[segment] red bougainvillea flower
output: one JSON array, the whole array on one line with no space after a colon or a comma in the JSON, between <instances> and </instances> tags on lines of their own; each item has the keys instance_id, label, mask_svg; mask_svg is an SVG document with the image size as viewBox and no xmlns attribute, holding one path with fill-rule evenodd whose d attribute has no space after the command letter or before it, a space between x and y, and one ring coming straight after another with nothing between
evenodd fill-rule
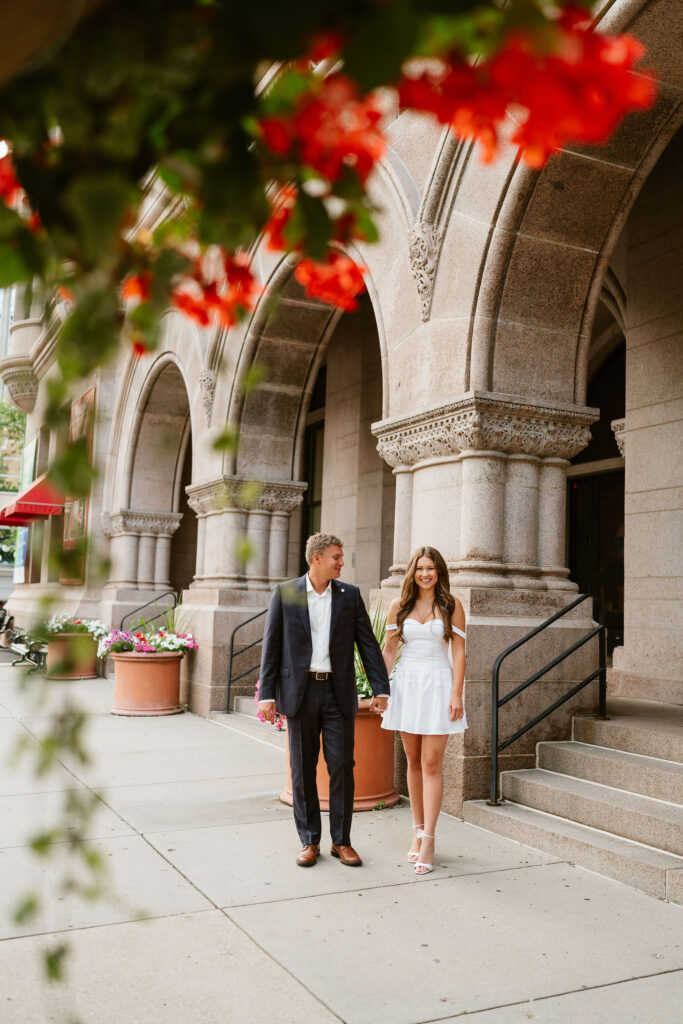
<instances>
[{"instance_id":1,"label":"red bougainvillea flower","mask_svg":"<svg viewBox=\"0 0 683 1024\"><path fill-rule=\"evenodd\" d=\"M363 277L366 268L355 263L350 257L338 252L330 252L325 262L317 262L308 258L302 259L296 267L295 278L305 289L308 296L319 299L346 311L355 311L358 307L357 295L365 290L365 283Z\"/></svg>"},{"instance_id":2,"label":"red bougainvillea flower","mask_svg":"<svg viewBox=\"0 0 683 1024\"><path fill-rule=\"evenodd\" d=\"M211 319L210 313L205 301L204 292L200 285L192 279L188 279L178 288L173 291L172 296L173 304L180 312L199 323L203 327L208 326Z\"/></svg>"},{"instance_id":3,"label":"red bougainvillea flower","mask_svg":"<svg viewBox=\"0 0 683 1024\"><path fill-rule=\"evenodd\" d=\"M330 57L338 55L341 49L343 42L343 38L340 33L332 32L316 35L313 39L310 49L307 55L307 60L314 64L317 64Z\"/></svg>"},{"instance_id":4,"label":"red bougainvillea flower","mask_svg":"<svg viewBox=\"0 0 683 1024\"><path fill-rule=\"evenodd\" d=\"M222 324L229 329L245 314L253 310L261 290L249 267L249 256L244 253L230 254L217 246L212 246L195 259L191 273L182 279L172 293L172 303L182 312L196 321L202 326L208 326L213 315L217 314Z\"/></svg>"},{"instance_id":5,"label":"red bougainvillea flower","mask_svg":"<svg viewBox=\"0 0 683 1024\"><path fill-rule=\"evenodd\" d=\"M149 353L150 350L143 335L138 332L132 335L130 342L134 356L137 358Z\"/></svg>"},{"instance_id":6,"label":"red bougainvillea flower","mask_svg":"<svg viewBox=\"0 0 683 1024\"><path fill-rule=\"evenodd\" d=\"M382 156L387 146L379 125L382 114L373 96L361 97L354 82L344 75L335 74L321 81L314 80L311 91L300 96L291 115L269 116L260 122L262 140L276 155L303 163L331 182L337 181L347 168L352 168L362 182L366 181L375 164Z\"/></svg>"},{"instance_id":7,"label":"red bougainvillea flower","mask_svg":"<svg viewBox=\"0 0 683 1024\"><path fill-rule=\"evenodd\" d=\"M267 239L267 248L272 251L296 250L297 246L286 237L286 231L291 219L297 199L297 190L290 184L281 189L277 197L270 217L264 226L264 234Z\"/></svg>"},{"instance_id":8,"label":"red bougainvillea flower","mask_svg":"<svg viewBox=\"0 0 683 1024\"><path fill-rule=\"evenodd\" d=\"M281 189L274 204L272 214L262 230L267 241L267 248L272 251L283 251L303 253L305 249L305 238L291 230L298 194L297 189L290 184ZM367 226L360 222L356 212L347 208L342 204L342 211L338 216L331 218L332 241L342 246L351 241L368 241Z\"/></svg>"},{"instance_id":9,"label":"red bougainvillea flower","mask_svg":"<svg viewBox=\"0 0 683 1024\"><path fill-rule=\"evenodd\" d=\"M128 276L124 281L122 287L122 295L125 300L132 300L137 299L143 301L149 300L151 293L151 289L152 275L151 271L142 271L140 273Z\"/></svg>"},{"instance_id":10,"label":"red bougainvillea flower","mask_svg":"<svg viewBox=\"0 0 683 1024\"><path fill-rule=\"evenodd\" d=\"M22 188L17 178L11 154L7 153L0 160L0 199L5 205L10 206L19 198L22 192Z\"/></svg>"},{"instance_id":11,"label":"red bougainvillea flower","mask_svg":"<svg viewBox=\"0 0 683 1024\"><path fill-rule=\"evenodd\" d=\"M472 67L455 53L436 70L431 68L417 77L405 77L399 85L401 105L433 113L441 122L451 124L458 137L480 141L484 162L492 160L497 152L499 127L509 107L524 109L511 141L520 147L518 157L532 167L543 167L552 151L570 142L596 144L604 143L628 112L652 106L657 92L653 77L632 70L644 51L641 45L631 36L608 37L592 30L587 11L569 6L561 11L555 24L545 28L543 39L529 31L511 34L498 54Z\"/></svg>"},{"instance_id":12,"label":"red bougainvillea flower","mask_svg":"<svg viewBox=\"0 0 683 1024\"><path fill-rule=\"evenodd\" d=\"M497 151L497 126L505 117L509 94L494 86L489 80L487 71L481 66L472 67L454 55L449 63L443 63L437 70L431 69L417 78L404 78L399 86L400 106L423 110L434 114L440 122L451 125L454 131L460 138L477 140L482 148L482 160L487 163L494 159Z\"/></svg>"}]
</instances>

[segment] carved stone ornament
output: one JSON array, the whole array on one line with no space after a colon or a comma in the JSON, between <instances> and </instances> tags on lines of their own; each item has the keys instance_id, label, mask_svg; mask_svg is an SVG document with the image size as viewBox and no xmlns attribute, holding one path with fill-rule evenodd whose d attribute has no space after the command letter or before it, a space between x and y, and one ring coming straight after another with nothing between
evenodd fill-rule
<instances>
[{"instance_id":1,"label":"carved stone ornament","mask_svg":"<svg viewBox=\"0 0 683 1024\"><path fill-rule=\"evenodd\" d=\"M615 436L615 439L621 456L625 458L625 418L620 419L611 420L611 428Z\"/></svg>"},{"instance_id":2,"label":"carved stone ornament","mask_svg":"<svg viewBox=\"0 0 683 1024\"><path fill-rule=\"evenodd\" d=\"M190 486L186 489L189 504L196 514L201 515L228 510L239 510L243 511L256 510L290 514L301 504L307 483L293 481L259 482L236 476L225 476L209 482Z\"/></svg>"},{"instance_id":3,"label":"carved stone ornament","mask_svg":"<svg viewBox=\"0 0 683 1024\"><path fill-rule=\"evenodd\" d=\"M34 408L38 389L38 383L32 363L27 357L14 357L10 356L0 361L0 374L9 396L13 404L26 413L32 412Z\"/></svg>"},{"instance_id":4,"label":"carved stone ornament","mask_svg":"<svg viewBox=\"0 0 683 1024\"><path fill-rule=\"evenodd\" d=\"M132 535L150 534L170 537L176 532L183 517L183 513L173 513L125 509L115 513L101 512L101 527L106 536L111 537L122 535Z\"/></svg>"},{"instance_id":5,"label":"carved stone ornament","mask_svg":"<svg viewBox=\"0 0 683 1024\"><path fill-rule=\"evenodd\" d=\"M599 410L584 407L558 406L485 392L470 392L455 402L408 417L373 424L372 432L378 438L377 451L390 466L410 466L433 458L456 455L463 451L480 450L530 454L540 457L558 457L570 459L587 445L590 439L589 425L599 418Z\"/></svg>"},{"instance_id":6,"label":"carved stone ornament","mask_svg":"<svg viewBox=\"0 0 683 1024\"><path fill-rule=\"evenodd\" d=\"M441 228L429 223L418 223L412 229L409 236L409 252L411 268L416 281L422 321L428 322L430 314L435 273L443 233Z\"/></svg>"},{"instance_id":7,"label":"carved stone ornament","mask_svg":"<svg viewBox=\"0 0 683 1024\"><path fill-rule=\"evenodd\" d=\"M214 402L216 386L216 375L214 371L210 370L203 370L200 375L199 380L200 390L205 412L207 426L210 425L212 411Z\"/></svg>"}]
</instances>

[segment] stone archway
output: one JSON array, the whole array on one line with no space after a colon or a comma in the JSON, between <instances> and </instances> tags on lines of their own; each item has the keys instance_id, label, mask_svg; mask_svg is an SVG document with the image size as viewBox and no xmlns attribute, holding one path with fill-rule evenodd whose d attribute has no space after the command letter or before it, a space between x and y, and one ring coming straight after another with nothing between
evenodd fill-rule
<instances>
[{"instance_id":1,"label":"stone archway","mask_svg":"<svg viewBox=\"0 0 683 1024\"><path fill-rule=\"evenodd\" d=\"M103 528L111 540L111 568L107 588L112 598L112 622L160 592L173 588L178 580L178 570L171 568L174 538L189 509L183 488L191 477L191 424L189 400L185 381L175 360L168 355L159 359L149 374L137 402L127 451L122 461L125 467L120 493L121 507L103 516ZM184 525L182 549L176 548L176 557L181 550L184 562L194 564L196 541L196 524L192 521ZM184 584L188 573L185 564L180 574Z\"/></svg>"},{"instance_id":2,"label":"stone archway","mask_svg":"<svg viewBox=\"0 0 683 1024\"><path fill-rule=\"evenodd\" d=\"M367 588L379 586L381 564L363 574L360 563L369 561L356 547L367 548L370 532L390 531L393 520L393 482L376 451L369 424L383 411L383 381L381 350L370 297L365 296L359 311L342 317L339 311L306 298L292 275L292 267L286 264L271 293L263 301L266 313L256 317L242 347L242 367L258 365L265 375L262 383L244 397L236 395L230 411L240 439L237 453L226 458L225 471L219 479L191 487L187 493L199 517L198 584L220 581L235 590L269 592L274 581L298 574L300 553L300 521L298 508L309 482L304 477L306 431L311 395L329 353L337 368L328 373L326 420L327 435L323 489L323 529L340 531L352 545L350 579L357 575ZM248 561L240 556L241 542L246 536L251 551ZM345 458L336 456L337 447L346 449ZM342 502L346 503L346 516L338 514ZM351 415L345 427L341 421Z\"/></svg>"}]
</instances>

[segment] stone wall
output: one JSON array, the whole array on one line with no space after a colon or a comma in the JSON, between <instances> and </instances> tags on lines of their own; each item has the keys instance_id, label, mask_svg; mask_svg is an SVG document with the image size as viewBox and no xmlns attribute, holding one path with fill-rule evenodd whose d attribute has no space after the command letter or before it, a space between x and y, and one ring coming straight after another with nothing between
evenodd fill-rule
<instances>
[{"instance_id":1,"label":"stone wall","mask_svg":"<svg viewBox=\"0 0 683 1024\"><path fill-rule=\"evenodd\" d=\"M631 213L620 249L620 270L625 282L626 414L621 436L626 466L625 523L625 633L623 649L616 649L612 685L619 694L683 701L683 289L683 202L680 173L683 162L683 132L679 132L647 181Z\"/></svg>"}]
</instances>

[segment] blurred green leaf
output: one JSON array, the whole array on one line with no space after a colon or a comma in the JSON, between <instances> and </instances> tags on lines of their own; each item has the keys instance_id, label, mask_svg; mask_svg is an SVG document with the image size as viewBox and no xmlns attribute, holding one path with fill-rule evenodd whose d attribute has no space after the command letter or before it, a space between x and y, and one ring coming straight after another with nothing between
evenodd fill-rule
<instances>
[{"instance_id":1,"label":"blurred green leaf","mask_svg":"<svg viewBox=\"0 0 683 1024\"><path fill-rule=\"evenodd\" d=\"M68 953L68 947L64 942L43 953L46 972L48 979L52 981L60 981L63 977L65 960Z\"/></svg>"},{"instance_id":2,"label":"blurred green leaf","mask_svg":"<svg viewBox=\"0 0 683 1024\"><path fill-rule=\"evenodd\" d=\"M238 559L242 563L247 564L252 560L255 554L255 549L251 541L246 537L242 537L235 543L235 552Z\"/></svg>"},{"instance_id":3,"label":"blurred green leaf","mask_svg":"<svg viewBox=\"0 0 683 1024\"><path fill-rule=\"evenodd\" d=\"M13 917L16 924L24 924L37 914L40 905L37 896L33 894L27 894L15 909Z\"/></svg>"},{"instance_id":4,"label":"blurred green leaf","mask_svg":"<svg viewBox=\"0 0 683 1024\"><path fill-rule=\"evenodd\" d=\"M135 185L121 176L111 172L93 177L85 176L77 177L68 188L65 195L65 204L72 214L78 226L84 265L100 265L114 261L116 248L127 214L135 208L139 199L139 192Z\"/></svg>"},{"instance_id":5,"label":"blurred green leaf","mask_svg":"<svg viewBox=\"0 0 683 1024\"><path fill-rule=\"evenodd\" d=\"M237 454L239 435L237 429L233 427L227 427L213 440L213 449L220 451L225 451L232 454Z\"/></svg>"},{"instance_id":6,"label":"blurred green leaf","mask_svg":"<svg viewBox=\"0 0 683 1024\"><path fill-rule=\"evenodd\" d=\"M260 364L256 363L252 363L245 372L240 382L240 389L242 394L246 396L256 390L266 377L265 368Z\"/></svg>"}]
</instances>

